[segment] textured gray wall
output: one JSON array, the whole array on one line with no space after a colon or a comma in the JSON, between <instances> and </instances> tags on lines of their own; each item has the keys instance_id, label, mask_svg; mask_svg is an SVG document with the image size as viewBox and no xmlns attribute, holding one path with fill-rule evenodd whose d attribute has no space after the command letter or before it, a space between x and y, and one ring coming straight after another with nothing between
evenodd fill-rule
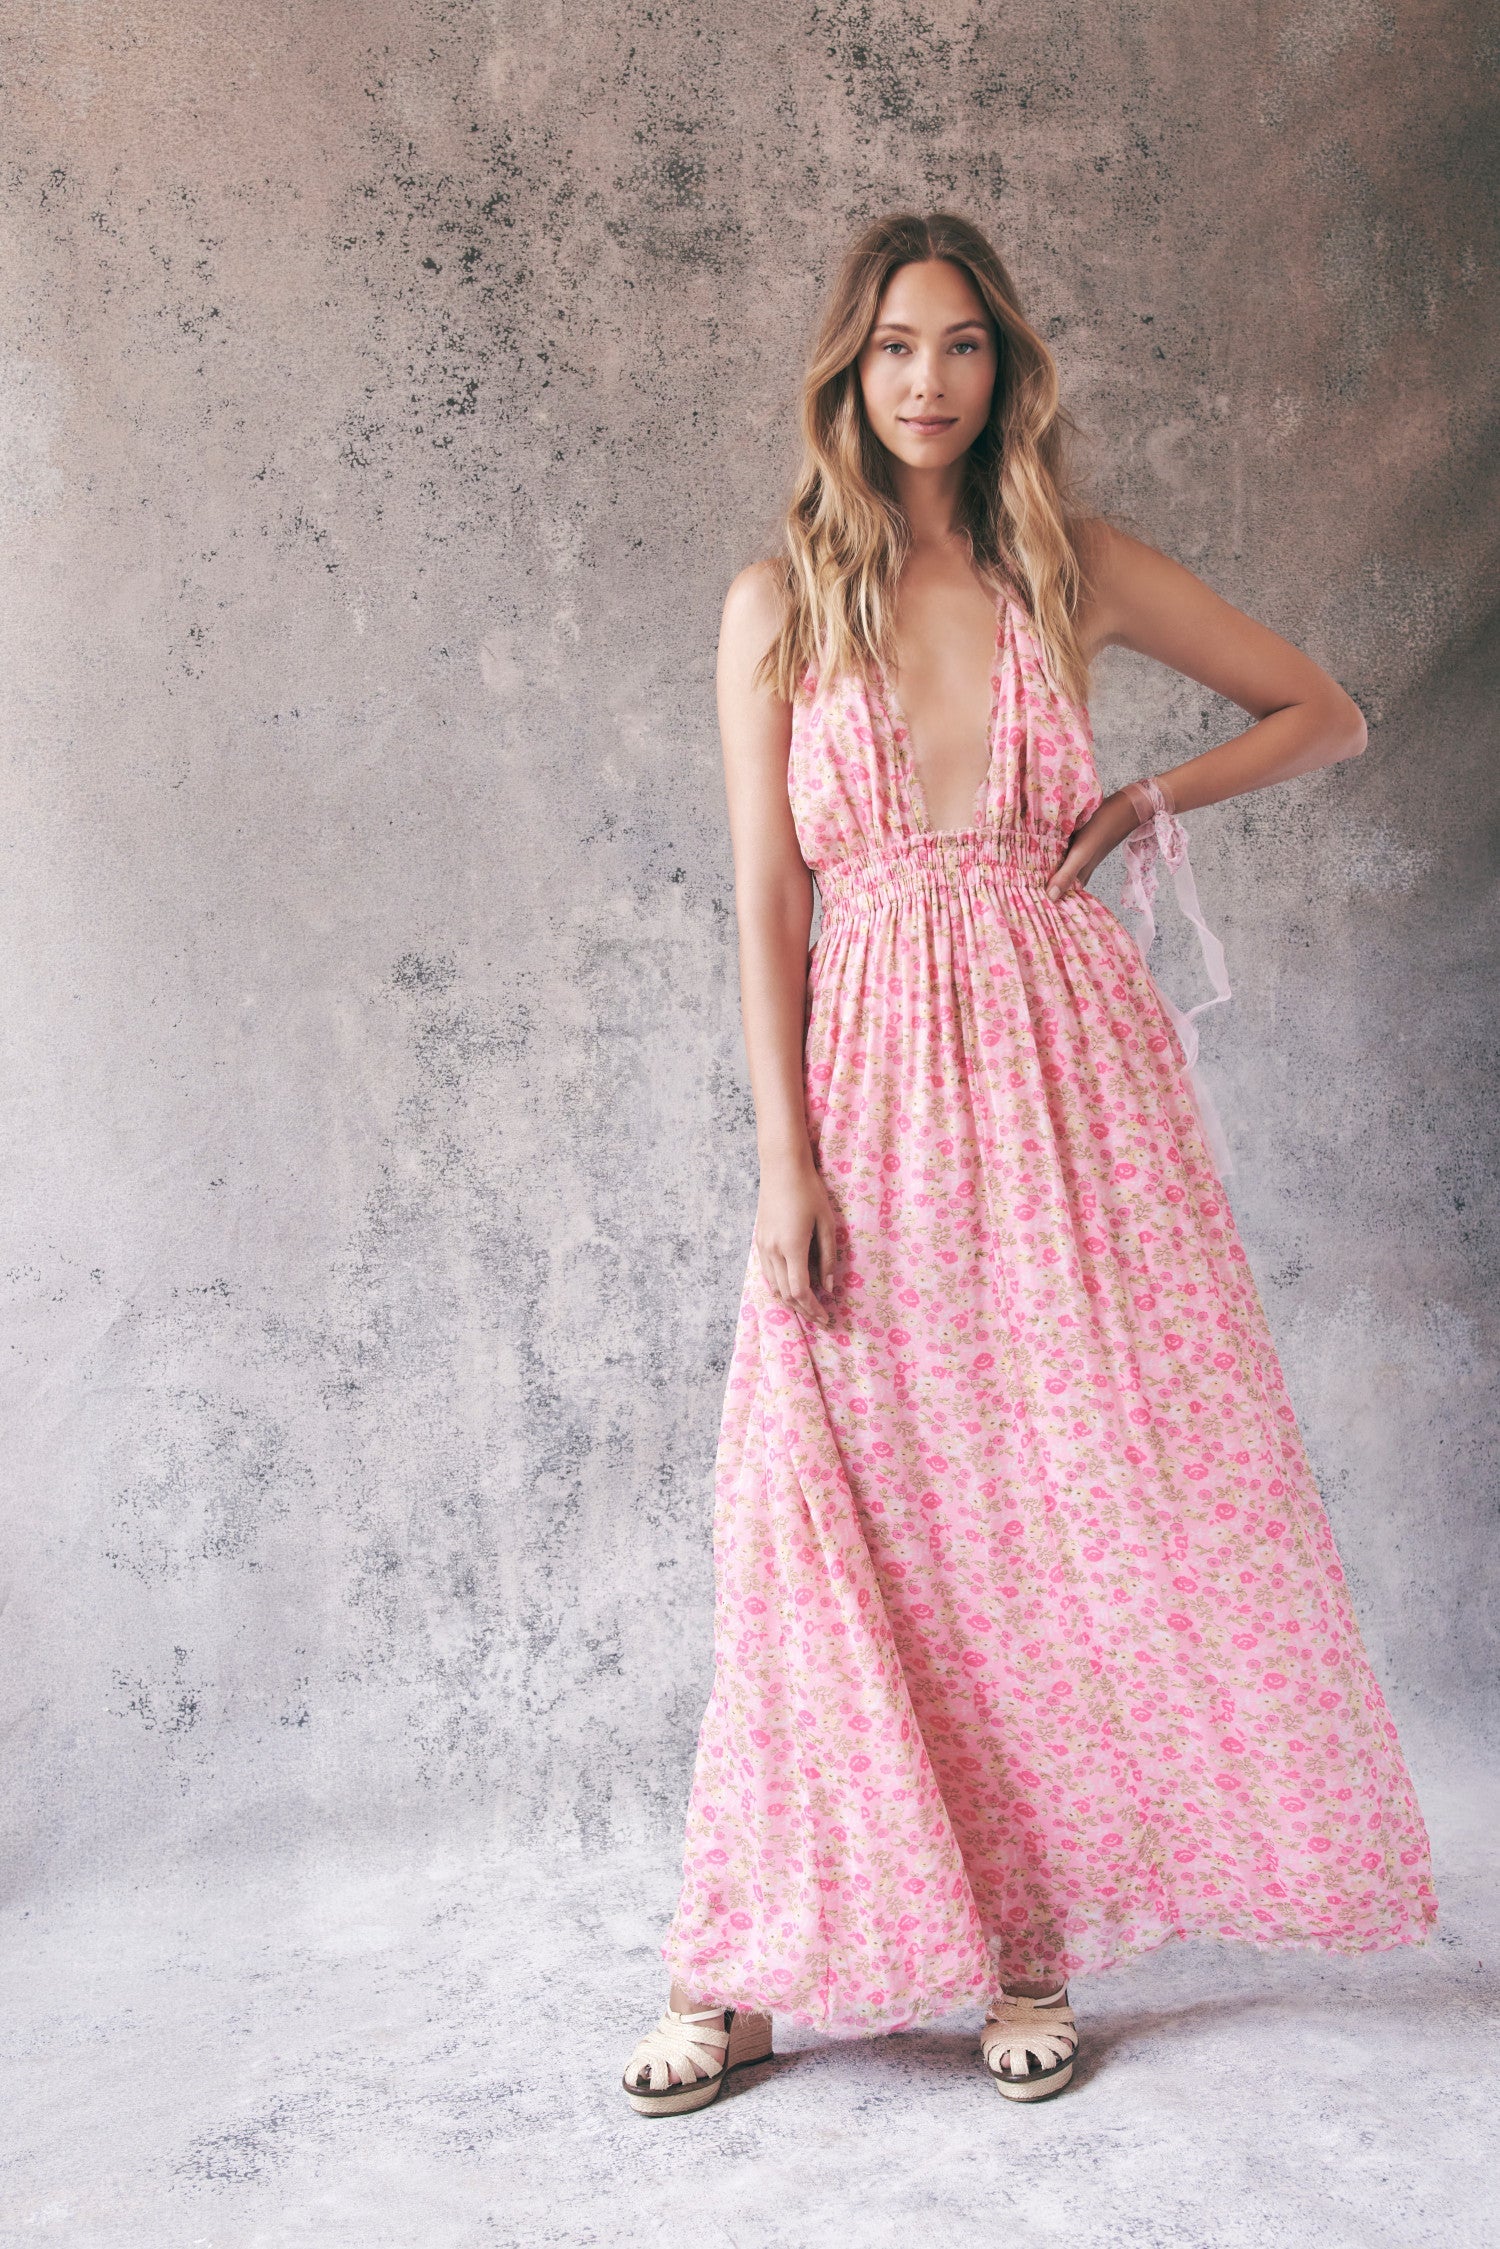
<instances>
[{"instance_id":1,"label":"textured gray wall","mask_svg":"<svg viewBox=\"0 0 1500 2249\"><path fill-rule=\"evenodd\" d=\"M1496 273L1480 131L1497 55L1479 6L1126 4L496 6L472 0L148 0L132 8L19 0L8 11L0 293L3 537L6 1541L4 1867L12 1890L204 1848L420 1828L604 1841L673 1831L708 1678L710 1463L755 1190L711 670L723 584L769 541L794 454L791 400L819 287L852 221L897 203L957 205L993 228L1089 429L1097 498L1332 667L1372 720L1365 759L1191 819L1201 886L1237 983L1205 1046L1239 1161L1233 1192L1386 1687L1411 1722L1472 1716L1481 1679L1482 1450L1496 1299L1479 1251L1492 1153L1483 1087L1485 831L1495 803L1485 381ZM1118 653L1103 662L1094 715L1106 785L1237 728L1237 713ZM1171 945L1161 974L1185 998L1191 964Z\"/></svg>"}]
</instances>

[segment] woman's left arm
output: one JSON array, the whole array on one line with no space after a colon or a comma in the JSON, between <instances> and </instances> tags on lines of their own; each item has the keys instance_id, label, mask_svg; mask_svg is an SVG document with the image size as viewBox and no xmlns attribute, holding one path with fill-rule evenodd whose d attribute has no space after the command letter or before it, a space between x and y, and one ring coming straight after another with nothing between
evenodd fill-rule
<instances>
[{"instance_id":1,"label":"woman's left arm","mask_svg":"<svg viewBox=\"0 0 1500 2249\"><path fill-rule=\"evenodd\" d=\"M1208 805L1358 754L1366 744L1366 722L1352 698L1305 653L1213 592L1202 580L1160 551L1096 519L1087 542L1086 642L1093 653L1111 644L1132 648L1194 679L1251 714L1254 723L1236 737L1159 774L1178 812ZM1139 825L1139 815L1123 788L1106 797L1075 835L1048 885L1048 895L1057 900L1091 875L1109 852Z\"/></svg>"}]
</instances>

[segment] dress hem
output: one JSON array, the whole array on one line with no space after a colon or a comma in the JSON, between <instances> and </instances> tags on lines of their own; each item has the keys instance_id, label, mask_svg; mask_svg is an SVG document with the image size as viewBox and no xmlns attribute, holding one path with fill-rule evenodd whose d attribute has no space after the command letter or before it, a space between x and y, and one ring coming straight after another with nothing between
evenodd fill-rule
<instances>
[{"instance_id":1,"label":"dress hem","mask_svg":"<svg viewBox=\"0 0 1500 2249\"><path fill-rule=\"evenodd\" d=\"M910 2009L898 2012L878 2011L858 2018L817 2013L766 1997L765 1993L742 1985L737 1991L705 1974L702 1981L712 1990L715 2003L749 2012L766 2013L835 2038L853 2038L883 2034L936 2022L967 2004L987 2004L1005 1973L1035 1981L1058 1975L1068 1980L1107 1973L1175 1942L1211 1942L1246 1945L1263 1952L1297 1951L1349 1957L1429 1944L1438 1914L1435 1906L1422 1922L1356 1942L1346 1937L1316 1935L1290 1936L1201 1928L1168 1928L1138 1943L1122 1946L1100 1959L1071 1956L1066 1963L1003 1971L997 1968L988 1977L961 1979L932 1993ZM664 1945L661 1956L673 1980L693 1989L701 1973L669 1958Z\"/></svg>"}]
</instances>

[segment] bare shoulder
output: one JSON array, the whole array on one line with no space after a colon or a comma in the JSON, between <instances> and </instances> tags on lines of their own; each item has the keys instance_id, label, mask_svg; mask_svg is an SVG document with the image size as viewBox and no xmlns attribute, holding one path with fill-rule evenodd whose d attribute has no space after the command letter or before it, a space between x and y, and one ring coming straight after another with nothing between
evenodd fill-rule
<instances>
[{"instance_id":1,"label":"bare shoulder","mask_svg":"<svg viewBox=\"0 0 1500 2249\"><path fill-rule=\"evenodd\" d=\"M736 639L759 639L761 649L779 632L785 613L784 573L781 565L768 558L751 564L737 574L728 588L723 606L722 629Z\"/></svg>"},{"instance_id":2,"label":"bare shoulder","mask_svg":"<svg viewBox=\"0 0 1500 2249\"><path fill-rule=\"evenodd\" d=\"M1091 656L1108 645L1132 645L1132 627L1144 604L1147 609L1164 599L1180 598L1189 586L1202 586L1184 566L1103 516L1092 516L1073 526L1072 534L1085 586L1078 616L1082 636Z\"/></svg>"},{"instance_id":3,"label":"bare shoulder","mask_svg":"<svg viewBox=\"0 0 1500 2249\"><path fill-rule=\"evenodd\" d=\"M730 583L723 606L719 644L720 670L747 681L781 630L786 611L784 570L780 564L764 559L742 569Z\"/></svg>"}]
</instances>

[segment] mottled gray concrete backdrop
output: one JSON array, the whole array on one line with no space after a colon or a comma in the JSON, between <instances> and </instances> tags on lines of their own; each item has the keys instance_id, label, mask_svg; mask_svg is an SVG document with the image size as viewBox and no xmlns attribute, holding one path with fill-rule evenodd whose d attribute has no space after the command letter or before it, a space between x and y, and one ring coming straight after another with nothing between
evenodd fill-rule
<instances>
[{"instance_id":1,"label":"mottled gray concrete backdrop","mask_svg":"<svg viewBox=\"0 0 1500 2249\"><path fill-rule=\"evenodd\" d=\"M710 1467L755 1188L711 669L723 585L770 538L793 460L792 397L816 296L851 222L898 203L956 205L993 229L1089 430L1096 497L1334 669L1372 720L1365 759L1190 820L1201 884L1237 984L1205 1046L1237 1155L1234 1195L1383 1680L1409 1725L1472 1722L1481 1685L1485 1403L1493 1380L1484 921L1493 782L1492 435L1483 418L1496 282L1483 124L1497 47L1480 6L1341 0L1200 11L1166 0L626 4L395 0L12 0L2 77L5 1293L4 1869L10 1893L180 1854L401 1831L619 1842L673 1833L710 1668ZM1094 708L1106 784L1235 730L1233 710L1139 661L1110 656ZM1160 972L1188 998L1192 963L1173 941Z\"/></svg>"}]
</instances>

